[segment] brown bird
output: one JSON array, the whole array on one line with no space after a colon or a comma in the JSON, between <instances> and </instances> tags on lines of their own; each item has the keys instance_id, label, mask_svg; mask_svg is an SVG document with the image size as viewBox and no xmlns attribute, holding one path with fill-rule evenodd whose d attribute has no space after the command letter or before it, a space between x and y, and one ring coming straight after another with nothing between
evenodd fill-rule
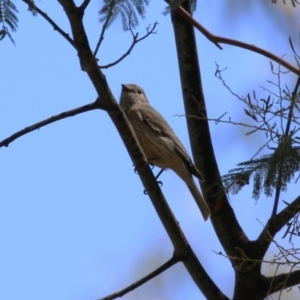
<instances>
[{"instance_id":1,"label":"brown bird","mask_svg":"<svg viewBox=\"0 0 300 300\"><path fill-rule=\"evenodd\" d=\"M122 84L122 90L120 104L133 128L137 138L149 162L163 169L171 169L185 182L194 198L205 220L210 216L210 211L204 199L194 181L192 175L203 181L204 178L193 163L186 150L167 122L154 108L150 106L149 102L142 88L134 84Z\"/></svg>"}]
</instances>

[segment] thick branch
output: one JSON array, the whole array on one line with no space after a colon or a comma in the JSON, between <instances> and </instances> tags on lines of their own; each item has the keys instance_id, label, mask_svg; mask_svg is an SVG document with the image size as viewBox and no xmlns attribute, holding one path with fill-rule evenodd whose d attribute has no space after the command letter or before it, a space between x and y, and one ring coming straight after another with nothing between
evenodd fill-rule
<instances>
[{"instance_id":1,"label":"thick branch","mask_svg":"<svg viewBox=\"0 0 300 300\"><path fill-rule=\"evenodd\" d=\"M236 272L236 277L234 290L234 294L232 300L262 300L266 297L269 285L267 284L269 283L265 276L261 275L260 272L254 272L251 268L246 272Z\"/></svg>"},{"instance_id":2,"label":"thick branch","mask_svg":"<svg viewBox=\"0 0 300 300\"><path fill-rule=\"evenodd\" d=\"M219 36L214 35L205 28L192 17L189 12L187 12L182 6L178 6L177 12L191 24L196 28L209 40L215 44L221 49L223 49L217 44L220 43L227 44L235 46L252 51L253 52L260 54L276 62L292 72L298 76L300 73L299 69L290 64L286 61L270 52L267 51L254 45L249 44L239 41Z\"/></svg>"},{"instance_id":3,"label":"thick branch","mask_svg":"<svg viewBox=\"0 0 300 300\"><path fill-rule=\"evenodd\" d=\"M300 196L298 196L295 200L279 213L276 215L270 218L268 222L258 238L255 242L257 246L259 246L263 254L264 253L265 253L269 247L270 244L277 233L287 224L289 220L297 214L300 210Z\"/></svg>"},{"instance_id":4,"label":"thick branch","mask_svg":"<svg viewBox=\"0 0 300 300\"><path fill-rule=\"evenodd\" d=\"M38 129L54 122L83 113L89 111L96 109L100 109L96 102L68 111L64 112L34 124L27 127L15 133L9 137L0 142L0 147L4 147L2 146L8 147L9 144L18 138L28 133Z\"/></svg>"},{"instance_id":5,"label":"thick branch","mask_svg":"<svg viewBox=\"0 0 300 300\"><path fill-rule=\"evenodd\" d=\"M218 288L205 271L188 243L165 199L138 143L132 128L123 112L111 93L105 77L97 66L96 60L92 60L93 56L82 21L82 15L72 0L59 0L69 20L76 45L81 66L86 71L96 90L99 96L99 102L108 113L119 133L125 145L134 164L144 186L160 219L168 234L174 246L176 255L181 258L198 287L205 291L209 299L227 299Z\"/></svg>"},{"instance_id":6,"label":"thick branch","mask_svg":"<svg viewBox=\"0 0 300 300\"><path fill-rule=\"evenodd\" d=\"M248 239L239 224L229 203L225 194L213 149L207 118L206 108L202 85L196 44L194 30L193 26L172 10L171 15L175 35L180 75L186 115L188 116L192 115L194 118L187 118L187 122L191 145L196 164L199 169L204 176L205 181L202 185L205 197L208 201L212 214L211 219L215 230L221 243L229 257L235 257L238 253L235 247L244 248L245 243L248 243ZM236 260L231 260L234 266L236 264Z\"/></svg>"},{"instance_id":7,"label":"thick branch","mask_svg":"<svg viewBox=\"0 0 300 300\"><path fill-rule=\"evenodd\" d=\"M293 286L300 284L300 270L298 270L290 273L282 274L276 276L271 278L268 278L270 282L270 286L271 285L269 290L270 294L274 293Z\"/></svg>"}]
</instances>

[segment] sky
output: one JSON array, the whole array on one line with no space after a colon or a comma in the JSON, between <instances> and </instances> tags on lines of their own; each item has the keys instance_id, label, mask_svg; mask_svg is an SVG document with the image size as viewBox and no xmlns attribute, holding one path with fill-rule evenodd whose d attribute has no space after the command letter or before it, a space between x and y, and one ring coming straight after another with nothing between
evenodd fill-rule
<instances>
[{"instance_id":1,"label":"sky","mask_svg":"<svg viewBox=\"0 0 300 300\"><path fill-rule=\"evenodd\" d=\"M0 149L1 178L0 225L1 248L0 271L0 298L12 300L30 299L83 300L97 299L124 288L152 271L172 256L173 248L147 196L143 195L143 187L115 127L104 111L93 111L54 123L21 137L5 148ZM13 36L16 46L7 39L1 41L0 140L6 138L17 131L51 116L93 102L97 95L85 72L81 71L76 52L42 17L33 17L22 1L17 1L19 26ZM190 149L185 118L177 116L184 114L174 38L170 17L162 14L166 5L164 1L152 1L147 10L146 17L135 30L142 36L148 25L158 21L157 32L138 44L127 58L111 69L103 70L115 98L119 99L122 83L135 83L143 87L151 104L164 116L190 153ZM194 17L213 33L250 43L269 50L295 64L288 40L289 35L295 41L296 49L299 44L297 16L300 7L293 8L288 1L286 6L269 2L264 6L236 1L227 7L221 0L199 1ZM268 95L261 87L275 88L266 81L277 79L271 74L269 59L225 44L222 51L196 31L200 64L209 118L217 118L226 112L233 120L251 122L243 111L244 105L231 94L214 75L217 63L224 71L223 76L230 87L238 94L244 96L255 89L261 97ZM209 221L204 222L185 184L170 170L162 175L162 189L187 238L204 267L223 292L230 298L233 293L234 273L229 261L215 252L223 251ZM215 152L221 173L225 174L238 163L252 157L266 140L264 134L246 135L248 128L211 122L210 126ZM128 299L164 300L171 299L205 299L181 263L123 298ZM251 196L251 186L237 195L230 197L230 202L241 225L250 239L255 239L270 215L273 199L263 197L257 203ZM107 31L98 56L101 65L115 61L129 48L132 38L130 32L123 31L121 19L117 18ZM92 1L87 9L84 20L90 43L94 50L102 27L98 14L103 2ZM38 1L37 5L47 13L65 32L70 33L68 22L59 2ZM281 198L292 202L298 194L293 185ZM292 91L296 78L288 73L283 80ZM280 299L291 299L300 293L295 288ZM267 256L271 259L278 249L272 246ZM264 271L269 276L275 271L266 264ZM279 233L277 241L287 246L286 240ZM262 153L269 153L265 148Z\"/></svg>"}]
</instances>

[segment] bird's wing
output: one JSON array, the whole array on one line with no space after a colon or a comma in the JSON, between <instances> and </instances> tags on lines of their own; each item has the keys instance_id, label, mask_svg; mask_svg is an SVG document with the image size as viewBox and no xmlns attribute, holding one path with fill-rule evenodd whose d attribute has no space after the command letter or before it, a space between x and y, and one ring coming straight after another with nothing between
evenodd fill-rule
<instances>
[{"instance_id":1,"label":"bird's wing","mask_svg":"<svg viewBox=\"0 0 300 300\"><path fill-rule=\"evenodd\" d=\"M202 181L205 181L202 175L193 163L187 152L185 148L173 131L167 122L160 113L148 104L143 105L139 105L139 110L140 116L143 122L147 125L149 129L156 133L157 135L162 137L166 137L172 140L174 144L174 148L177 153L182 159L191 173Z\"/></svg>"}]
</instances>

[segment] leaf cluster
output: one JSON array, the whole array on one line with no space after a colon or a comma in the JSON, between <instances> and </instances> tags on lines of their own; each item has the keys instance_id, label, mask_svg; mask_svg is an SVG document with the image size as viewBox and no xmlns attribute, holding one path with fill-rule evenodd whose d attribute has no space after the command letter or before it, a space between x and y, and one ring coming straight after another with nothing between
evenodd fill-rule
<instances>
[{"instance_id":1,"label":"leaf cluster","mask_svg":"<svg viewBox=\"0 0 300 300\"><path fill-rule=\"evenodd\" d=\"M138 16L144 19L146 11L145 7L149 4L150 0L104 0L103 6L99 12L100 17L99 22L105 22L110 14L111 15L109 19L108 26L115 20L117 16L121 15L122 22L124 30L128 30L130 26L130 28L135 28L138 24Z\"/></svg>"},{"instance_id":2,"label":"leaf cluster","mask_svg":"<svg viewBox=\"0 0 300 300\"><path fill-rule=\"evenodd\" d=\"M16 15L18 11L15 5L9 0L0 0L0 23L2 24L2 28L0 30L0 40L3 40L7 35L14 44L14 41L11 35L11 31L16 31L17 26L18 22L18 19Z\"/></svg>"},{"instance_id":3,"label":"leaf cluster","mask_svg":"<svg viewBox=\"0 0 300 300\"><path fill-rule=\"evenodd\" d=\"M300 3L296 0L290 0L291 3L293 7L296 7L297 3L298 4ZM277 0L272 0L272 3L276 4L277 2ZM286 0L283 0L283 3L286 4Z\"/></svg>"},{"instance_id":4,"label":"leaf cluster","mask_svg":"<svg viewBox=\"0 0 300 300\"><path fill-rule=\"evenodd\" d=\"M272 196L273 189L278 188L278 182L281 182L281 190L286 190L287 185L298 171L300 170L300 147L294 145L292 138L289 136L282 139L277 148L273 148L273 154L265 155L258 159L253 159L239 163L237 168L231 169L228 174L223 176L223 180L226 192L230 192L234 194L238 193L244 186L249 184L251 177L253 178L253 198L258 199L262 191L269 197Z\"/></svg>"}]
</instances>

